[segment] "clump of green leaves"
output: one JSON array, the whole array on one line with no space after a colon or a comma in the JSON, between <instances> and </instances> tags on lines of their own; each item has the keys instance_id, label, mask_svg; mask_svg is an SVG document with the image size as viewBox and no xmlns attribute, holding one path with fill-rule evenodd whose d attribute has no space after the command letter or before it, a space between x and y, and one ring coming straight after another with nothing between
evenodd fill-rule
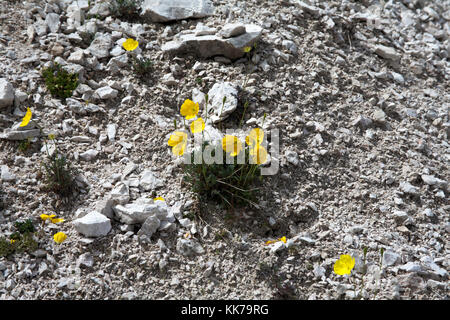
<instances>
[{"instance_id":1,"label":"clump of green leaves","mask_svg":"<svg viewBox=\"0 0 450 320\"><path fill-rule=\"evenodd\" d=\"M42 77L44 78L47 88L54 97L58 98L65 99L72 96L73 92L78 86L78 75L74 73L70 73L62 68L58 63L55 63L53 67L45 68L42 72Z\"/></svg>"},{"instance_id":2,"label":"clump of green leaves","mask_svg":"<svg viewBox=\"0 0 450 320\"><path fill-rule=\"evenodd\" d=\"M221 164L214 163L210 164L206 164L203 159L198 164L194 162L194 154L191 154L191 164L184 164L184 180L192 187L192 191L202 200L213 200L229 207L244 206L249 204L258 207L254 201L257 196L259 188L255 188L254 185L262 179L260 172L260 165L249 163L250 156L248 147L244 149L245 155L245 163L242 164L238 163L236 157L232 163L226 163L226 152L223 153L223 160ZM208 142L203 143L202 151L208 146ZM214 158L217 151L213 150L210 155Z\"/></svg>"},{"instance_id":3,"label":"clump of green leaves","mask_svg":"<svg viewBox=\"0 0 450 320\"><path fill-rule=\"evenodd\" d=\"M132 57L132 66L134 71L137 75L141 77L146 75L150 73L151 69L152 69L153 63L149 58L138 58Z\"/></svg>"},{"instance_id":4,"label":"clump of green leaves","mask_svg":"<svg viewBox=\"0 0 450 320\"><path fill-rule=\"evenodd\" d=\"M74 181L74 177L77 173L76 169L72 167L70 163L64 155L58 153L58 151L55 144L55 152L50 155L47 147L47 158L42 164L45 174L44 182L46 186L45 187L46 191L51 191L61 196L69 196L74 189L75 184Z\"/></svg>"},{"instance_id":5,"label":"clump of green leaves","mask_svg":"<svg viewBox=\"0 0 450 320\"><path fill-rule=\"evenodd\" d=\"M17 221L14 225L17 230L10 235L9 240L4 237L0 238L0 256L7 256L15 252L30 252L36 250L38 247L38 243L33 237L35 229L31 220L29 219L23 221Z\"/></svg>"},{"instance_id":6,"label":"clump of green leaves","mask_svg":"<svg viewBox=\"0 0 450 320\"><path fill-rule=\"evenodd\" d=\"M127 20L139 18L139 14L140 2L142 1L136 0L116 0L111 2L110 9L111 14L115 17L120 18L129 19Z\"/></svg>"},{"instance_id":7,"label":"clump of green leaves","mask_svg":"<svg viewBox=\"0 0 450 320\"><path fill-rule=\"evenodd\" d=\"M31 220L32 219L28 219L24 221L23 222L19 221L16 222L15 225L16 228L20 234L24 234L28 232L33 233L31 232L35 232L35 229Z\"/></svg>"},{"instance_id":8,"label":"clump of green leaves","mask_svg":"<svg viewBox=\"0 0 450 320\"><path fill-rule=\"evenodd\" d=\"M31 138L27 138L19 142L18 148L21 152L25 153L31 146Z\"/></svg>"}]
</instances>

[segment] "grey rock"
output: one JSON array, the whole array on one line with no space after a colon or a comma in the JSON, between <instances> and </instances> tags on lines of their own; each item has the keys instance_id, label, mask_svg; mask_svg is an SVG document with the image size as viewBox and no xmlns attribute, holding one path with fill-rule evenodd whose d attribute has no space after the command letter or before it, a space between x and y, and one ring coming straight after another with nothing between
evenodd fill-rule
<instances>
[{"instance_id":1,"label":"grey rock","mask_svg":"<svg viewBox=\"0 0 450 320\"><path fill-rule=\"evenodd\" d=\"M218 35L224 38L229 38L239 36L245 33L246 31L245 25L242 23L229 23L224 26L221 30Z\"/></svg>"},{"instance_id":2,"label":"grey rock","mask_svg":"<svg viewBox=\"0 0 450 320\"><path fill-rule=\"evenodd\" d=\"M383 266L393 266L401 262L401 258L400 255L390 250L386 250L383 254L382 263Z\"/></svg>"},{"instance_id":3,"label":"grey rock","mask_svg":"<svg viewBox=\"0 0 450 320\"><path fill-rule=\"evenodd\" d=\"M76 263L77 267L90 268L92 268L94 264L94 259L91 253L87 252L79 256Z\"/></svg>"},{"instance_id":4,"label":"grey rock","mask_svg":"<svg viewBox=\"0 0 450 320\"><path fill-rule=\"evenodd\" d=\"M391 60L394 61L399 61L401 57L401 55L397 53L398 52L394 49L393 48L381 45L377 45L375 48L375 53L384 58L385 59Z\"/></svg>"},{"instance_id":5,"label":"grey rock","mask_svg":"<svg viewBox=\"0 0 450 320\"><path fill-rule=\"evenodd\" d=\"M419 189L416 187L411 185L410 183L406 182L400 182L400 184L399 186L401 191L407 194L416 195L416 196L419 195Z\"/></svg>"},{"instance_id":6,"label":"grey rock","mask_svg":"<svg viewBox=\"0 0 450 320\"><path fill-rule=\"evenodd\" d=\"M150 237L157 231L160 226L161 223L159 219L155 216L149 216L145 221L140 229L137 234L138 236L143 235Z\"/></svg>"},{"instance_id":7,"label":"grey rock","mask_svg":"<svg viewBox=\"0 0 450 320\"><path fill-rule=\"evenodd\" d=\"M3 133L0 137L1 138L9 140L24 140L26 139L40 136L40 130L38 129L33 129L31 130L22 131L18 130L8 130Z\"/></svg>"},{"instance_id":8,"label":"grey rock","mask_svg":"<svg viewBox=\"0 0 450 320\"><path fill-rule=\"evenodd\" d=\"M110 5L110 4L106 2L99 2L101 3L96 3L88 12L89 15L94 16L98 15L99 16L104 18L109 16L110 14L110 9L109 11Z\"/></svg>"},{"instance_id":9,"label":"grey rock","mask_svg":"<svg viewBox=\"0 0 450 320\"><path fill-rule=\"evenodd\" d=\"M93 149L90 149L84 152L79 155L80 159L86 161L90 161L94 160L97 156L99 152Z\"/></svg>"},{"instance_id":10,"label":"grey rock","mask_svg":"<svg viewBox=\"0 0 450 320\"><path fill-rule=\"evenodd\" d=\"M143 201L136 201L136 202L124 205L118 205L113 207L114 212L121 222L127 224L135 224L144 223L148 217L153 216L161 220L165 220L167 216L168 212L167 206L164 202L158 201L153 204L151 199L147 199L147 204Z\"/></svg>"},{"instance_id":11,"label":"grey rock","mask_svg":"<svg viewBox=\"0 0 450 320\"><path fill-rule=\"evenodd\" d=\"M144 170L141 175L139 185L141 187L146 191L150 191L163 186L163 182L155 176L155 174L150 170Z\"/></svg>"},{"instance_id":12,"label":"grey rock","mask_svg":"<svg viewBox=\"0 0 450 320\"><path fill-rule=\"evenodd\" d=\"M110 87L110 86L106 86L97 89L94 94L103 100L113 99L117 97L118 93L118 91L117 90Z\"/></svg>"},{"instance_id":13,"label":"grey rock","mask_svg":"<svg viewBox=\"0 0 450 320\"><path fill-rule=\"evenodd\" d=\"M0 108L3 107L7 107L12 105L13 104L15 95L14 88L11 83L10 83L4 78L0 78Z\"/></svg>"},{"instance_id":14,"label":"grey rock","mask_svg":"<svg viewBox=\"0 0 450 320\"><path fill-rule=\"evenodd\" d=\"M87 49L94 56L99 59L104 58L106 58L110 56L110 50L113 44L113 41L111 35L107 34L98 34L96 38L92 41L90 45Z\"/></svg>"},{"instance_id":15,"label":"grey rock","mask_svg":"<svg viewBox=\"0 0 450 320\"><path fill-rule=\"evenodd\" d=\"M13 181L16 179L15 175L10 172L8 166L6 165L2 165L1 168L1 173L0 177L2 181L7 182Z\"/></svg>"},{"instance_id":16,"label":"grey rock","mask_svg":"<svg viewBox=\"0 0 450 320\"><path fill-rule=\"evenodd\" d=\"M213 15L214 9L212 2L209 0L145 0L142 5L141 17L142 16L149 19L154 22L166 22L176 20L180 20L192 18L200 18Z\"/></svg>"},{"instance_id":17,"label":"grey rock","mask_svg":"<svg viewBox=\"0 0 450 320\"><path fill-rule=\"evenodd\" d=\"M45 22L47 25L51 33L58 33L61 25L60 21L60 17L58 14L54 13L48 13L46 17Z\"/></svg>"},{"instance_id":18,"label":"grey rock","mask_svg":"<svg viewBox=\"0 0 450 320\"><path fill-rule=\"evenodd\" d=\"M107 130L107 134L109 141L115 141L116 132L117 126L116 124L108 124L107 127L106 132Z\"/></svg>"},{"instance_id":19,"label":"grey rock","mask_svg":"<svg viewBox=\"0 0 450 320\"><path fill-rule=\"evenodd\" d=\"M440 188L446 189L447 187L447 181L440 179L430 175L426 175L424 173L421 177L424 183L428 185L435 185L439 187Z\"/></svg>"},{"instance_id":20,"label":"grey rock","mask_svg":"<svg viewBox=\"0 0 450 320\"><path fill-rule=\"evenodd\" d=\"M299 157L298 155L295 151L289 150L285 152L285 156L287 161L292 164L296 166L299 164Z\"/></svg>"},{"instance_id":21,"label":"grey rock","mask_svg":"<svg viewBox=\"0 0 450 320\"><path fill-rule=\"evenodd\" d=\"M422 266L421 268L420 264L412 262L409 262L399 267L399 269L408 272L418 272L422 271Z\"/></svg>"},{"instance_id":22,"label":"grey rock","mask_svg":"<svg viewBox=\"0 0 450 320\"><path fill-rule=\"evenodd\" d=\"M186 256L190 256L198 254L202 254L206 251L203 248L196 240L192 239L178 239L176 247L177 252L181 254Z\"/></svg>"},{"instance_id":23,"label":"grey rock","mask_svg":"<svg viewBox=\"0 0 450 320\"><path fill-rule=\"evenodd\" d=\"M370 127L372 124L373 123L371 119L363 116L362 115L357 118L357 119L353 121L352 126L356 126L363 130L364 130Z\"/></svg>"},{"instance_id":24,"label":"grey rock","mask_svg":"<svg viewBox=\"0 0 450 320\"><path fill-rule=\"evenodd\" d=\"M398 211L394 211L393 216L394 219L397 225L401 225L405 222L406 222L409 217L407 213L406 212L397 210Z\"/></svg>"},{"instance_id":25,"label":"grey rock","mask_svg":"<svg viewBox=\"0 0 450 320\"><path fill-rule=\"evenodd\" d=\"M128 203L130 199L129 190L128 186L124 183L120 183L115 186L115 188L111 191L109 200L110 199L115 202L123 205L124 204Z\"/></svg>"},{"instance_id":26,"label":"grey rock","mask_svg":"<svg viewBox=\"0 0 450 320\"><path fill-rule=\"evenodd\" d=\"M113 209L114 201L110 199L103 199L98 201L97 201L94 207L94 210L102 214L111 219L114 218L114 213Z\"/></svg>"},{"instance_id":27,"label":"grey rock","mask_svg":"<svg viewBox=\"0 0 450 320\"><path fill-rule=\"evenodd\" d=\"M77 219L73 221L74 226L77 231L87 237L99 237L107 235L111 229L111 224L110 219L98 212L92 211L83 217Z\"/></svg>"},{"instance_id":28,"label":"grey rock","mask_svg":"<svg viewBox=\"0 0 450 320\"><path fill-rule=\"evenodd\" d=\"M236 87L232 83L228 82L223 82L214 84L213 87L209 90L208 95L210 97L208 105L208 116L213 123L217 123L227 118L232 112L236 110L238 101L237 99L238 91ZM223 101L225 96L226 100L224 104Z\"/></svg>"},{"instance_id":29,"label":"grey rock","mask_svg":"<svg viewBox=\"0 0 450 320\"><path fill-rule=\"evenodd\" d=\"M230 59L234 60L244 56L245 53L243 49L248 46L253 46L261 36L263 29L256 25L249 24L245 25L246 32L243 34L238 36L225 39L217 35L210 35L196 36L195 33L188 33L184 32L174 36L174 40L166 43L162 47L163 52L176 55L187 54L193 54L199 56L197 57L206 58L216 56L224 56Z\"/></svg>"}]
</instances>

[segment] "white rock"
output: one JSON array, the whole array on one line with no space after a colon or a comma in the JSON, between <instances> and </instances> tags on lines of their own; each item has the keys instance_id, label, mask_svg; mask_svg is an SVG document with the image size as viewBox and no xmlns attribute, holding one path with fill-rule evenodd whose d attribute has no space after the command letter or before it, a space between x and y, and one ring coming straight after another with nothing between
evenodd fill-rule
<instances>
[{"instance_id":1,"label":"white rock","mask_svg":"<svg viewBox=\"0 0 450 320\"><path fill-rule=\"evenodd\" d=\"M112 38L111 35L107 34L99 34L91 43L87 50L94 56L99 59L104 58L106 58L110 56L110 50L113 44Z\"/></svg>"},{"instance_id":2,"label":"white rock","mask_svg":"<svg viewBox=\"0 0 450 320\"><path fill-rule=\"evenodd\" d=\"M108 124L107 127L107 135L109 140L113 142L114 140L115 142L116 131L117 125L115 124Z\"/></svg>"},{"instance_id":3,"label":"white rock","mask_svg":"<svg viewBox=\"0 0 450 320\"><path fill-rule=\"evenodd\" d=\"M0 108L3 107L7 107L12 105L13 104L15 95L14 88L11 83L10 83L4 78L0 78Z\"/></svg>"},{"instance_id":4,"label":"white rock","mask_svg":"<svg viewBox=\"0 0 450 320\"><path fill-rule=\"evenodd\" d=\"M222 121L228 117L237 107L238 101L237 97L238 95L238 89L231 83L229 82L215 83L208 93L209 100L208 107L208 117L215 123ZM224 97L226 97L225 103L223 103Z\"/></svg>"},{"instance_id":5,"label":"white rock","mask_svg":"<svg viewBox=\"0 0 450 320\"><path fill-rule=\"evenodd\" d=\"M115 188L111 191L109 200L110 199L122 205L127 203L130 199L129 193L129 189L127 185L123 183L120 183L115 186Z\"/></svg>"},{"instance_id":6,"label":"white rock","mask_svg":"<svg viewBox=\"0 0 450 320\"><path fill-rule=\"evenodd\" d=\"M296 166L299 164L299 157L298 155L295 151L289 150L285 152L285 156L287 161L292 164Z\"/></svg>"},{"instance_id":7,"label":"white rock","mask_svg":"<svg viewBox=\"0 0 450 320\"><path fill-rule=\"evenodd\" d=\"M178 239L177 242L176 248L177 252L183 255L188 256L189 256L197 254L202 254L206 251L203 248L196 240L192 239Z\"/></svg>"},{"instance_id":8,"label":"white rock","mask_svg":"<svg viewBox=\"0 0 450 320\"><path fill-rule=\"evenodd\" d=\"M46 17L45 22L47 25L51 33L58 33L61 24L60 21L60 17L58 14L54 13L48 13Z\"/></svg>"},{"instance_id":9,"label":"white rock","mask_svg":"<svg viewBox=\"0 0 450 320\"><path fill-rule=\"evenodd\" d=\"M382 57L386 59L395 61L399 61L401 57L401 55L397 53L395 49L381 45L377 45L375 48L375 53Z\"/></svg>"},{"instance_id":10,"label":"white rock","mask_svg":"<svg viewBox=\"0 0 450 320\"><path fill-rule=\"evenodd\" d=\"M95 93L99 98L103 100L112 99L116 98L118 94L118 92L117 90L110 87L111 86L106 86L104 87L98 88L95 92Z\"/></svg>"},{"instance_id":11,"label":"white rock","mask_svg":"<svg viewBox=\"0 0 450 320\"><path fill-rule=\"evenodd\" d=\"M420 264L412 262L409 262L399 267L400 270L403 270L409 272L417 272L422 271L422 266L421 268Z\"/></svg>"},{"instance_id":12,"label":"white rock","mask_svg":"<svg viewBox=\"0 0 450 320\"><path fill-rule=\"evenodd\" d=\"M152 199L148 199L147 204L142 201L136 201L136 202L124 205L118 205L112 208L116 215L122 223L131 224L135 224L144 223L147 218L151 216L158 218L158 220L165 220L168 213L168 209L166 204L159 201L152 203Z\"/></svg>"},{"instance_id":13,"label":"white rock","mask_svg":"<svg viewBox=\"0 0 450 320\"><path fill-rule=\"evenodd\" d=\"M160 221L157 217L153 216L149 216L145 221L140 229L137 234L138 236L143 235L150 237L155 233L160 226L161 222Z\"/></svg>"},{"instance_id":14,"label":"white rock","mask_svg":"<svg viewBox=\"0 0 450 320\"><path fill-rule=\"evenodd\" d=\"M80 159L86 161L90 161L94 160L97 156L99 152L93 149L90 149L84 152L79 155Z\"/></svg>"},{"instance_id":15,"label":"white rock","mask_svg":"<svg viewBox=\"0 0 450 320\"><path fill-rule=\"evenodd\" d=\"M110 219L98 212L93 211L81 218L77 219L73 221L74 226L77 231L87 237L99 237L107 235L111 228L111 224Z\"/></svg>"},{"instance_id":16,"label":"white rock","mask_svg":"<svg viewBox=\"0 0 450 320\"><path fill-rule=\"evenodd\" d=\"M10 173L9 169L7 165L2 165L1 168L1 177L0 175L1 180L6 182L13 181L16 179L15 175L11 173Z\"/></svg>"},{"instance_id":17,"label":"white rock","mask_svg":"<svg viewBox=\"0 0 450 320\"><path fill-rule=\"evenodd\" d=\"M383 254L382 263L383 266L393 266L401 262L401 258L400 255L390 250L386 250Z\"/></svg>"},{"instance_id":18,"label":"white rock","mask_svg":"<svg viewBox=\"0 0 450 320\"><path fill-rule=\"evenodd\" d=\"M200 18L210 16L214 13L214 8L210 0L145 0L142 5L142 9L141 16L148 18L154 22L163 22L193 18Z\"/></svg>"},{"instance_id":19,"label":"white rock","mask_svg":"<svg viewBox=\"0 0 450 320\"><path fill-rule=\"evenodd\" d=\"M229 38L238 36L243 34L246 32L245 25L242 23L230 23L225 25L224 25L222 29L219 33L219 36L221 36L224 38Z\"/></svg>"},{"instance_id":20,"label":"white rock","mask_svg":"<svg viewBox=\"0 0 450 320\"><path fill-rule=\"evenodd\" d=\"M155 176L153 172L149 170L144 170L141 175L139 185L146 191L150 191L163 186L163 182Z\"/></svg>"}]
</instances>

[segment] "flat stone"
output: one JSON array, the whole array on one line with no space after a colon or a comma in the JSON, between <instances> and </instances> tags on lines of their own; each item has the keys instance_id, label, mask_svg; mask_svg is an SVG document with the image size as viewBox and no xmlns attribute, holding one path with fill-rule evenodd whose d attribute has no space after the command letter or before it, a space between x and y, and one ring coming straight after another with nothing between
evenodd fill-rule
<instances>
[{"instance_id":1,"label":"flat stone","mask_svg":"<svg viewBox=\"0 0 450 320\"><path fill-rule=\"evenodd\" d=\"M123 205L118 205L113 207L114 212L121 222L127 224L135 224L144 223L148 217L153 216L161 220L165 220L168 213L168 209L166 204L159 201L152 203L150 203L154 200L148 199L147 203L138 201L129 204Z\"/></svg>"},{"instance_id":2,"label":"flat stone","mask_svg":"<svg viewBox=\"0 0 450 320\"><path fill-rule=\"evenodd\" d=\"M1 173L0 177L2 181L7 182L13 181L16 179L15 175L10 172L8 166L6 165L2 165L1 168Z\"/></svg>"},{"instance_id":3,"label":"flat stone","mask_svg":"<svg viewBox=\"0 0 450 320\"><path fill-rule=\"evenodd\" d=\"M218 35L208 35L196 36L195 31L191 33L182 32L174 36L174 40L166 43L162 47L163 52L174 55L193 54L201 58L207 58L215 56L224 56L232 60L233 60L243 57L245 53L244 50L245 47L252 46L258 41L261 36L263 29L256 25L250 24L246 24L245 27L246 32L238 36L225 39Z\"/></svg>"},{"instance_id":4,"label":"flat stone","mask_svg":"<svg viewBox=\"0 0 450 320\"><path fill-rule=\"evenodd\" d=\"M396 52L396 50L390 47L385 46L381 45L377 45L375 48L375 53L382 57L382 58L394 61L399 61L401 57L401 55Z\"/></svg>"},{"instance_id":5,"label":"flat stone","mask_svg":"<svg viewBox=\"0 0 450 320\"><path fill-rule=\"evenodd\" d=\"M399 269L408 272L418 272L422 271L422 266L421 268L420 264L412 262L409 262L399 267Z\"/></svg>"},{"instance_id":6,"label":"flat stone","mask_svg":"<svg viewBox=\"0 0 450 320\"><path fill-rule=\"evenodd\" d=\"M110 219L98 212L93 211L81 218L77 219L73 221L74 226L77 231L87 237L95 238L96 237L106 236L111 229L111 224Z\"/></svg>"},{"instance_id":7,"label":"flat stone","mask_svg":"<svg viewBox=\"0 0 450 320\"><path fill-rule=\"evenodd\" d=\"M192 239L178 239L176 247L177 252L185 256L190 256L199 254L203 254L205 251L203 248L196 240Z\"/></svg>"},{"instance_id":8,"label":"flat stone","mask_svg":"<svg viewBox=\"0 0 450 320\"><path fill-rule=\"evenodd\" d=\"M80 159L86 161L90 161L94 160L97 156L99 152L93 149L90 149L84 152L79 155Z\"/></svg>"},{"instance_id":9,"label":"flat stone","mask_svg":"<svg viewBox=\"0 0 450 320\"><path fill-rule=\"evenodd\" d=\"M58 14L54 13L48 13L46 16L45 22L47 25L51 33L58 33L61 25L60 21L60 17Z\"/></svg>"},{"instance_id":10,"label":"flat stone","mask_svg":"<svg viewBox=\"0 0 450 320\"><path fill-rule=\"evenodd\" d=\"M400 184L399 186L401 191L407 194L416 195L416 196L419 195L419 188L416 187L411 185L409 182L400 182Z\"/></svg>"},{"instance_id":11,"label":"flat stone","mask_svg":"<svg viewBox=\"0 0 450 320\"><path fill-rule=\"evenodd\" d=\"M229 23L224 26L221 30L218 35L224 38L229 38L239 36L245 33L246 31L245 25L242 23Z\"/></svg>"},{"instance_id":12,"label":"flat stone","mask_svg":"<svg viewBox=\"0 0 450 320\"><path fill-rule=\"evenodd\" d=\"M182 20L192 18L201 18L213 15L214 13L214 6L210 0L145 0L141 6L142 9L141 16L149 19L154 22L165 22L177 20Z\"/></svg>"}]
</instances>

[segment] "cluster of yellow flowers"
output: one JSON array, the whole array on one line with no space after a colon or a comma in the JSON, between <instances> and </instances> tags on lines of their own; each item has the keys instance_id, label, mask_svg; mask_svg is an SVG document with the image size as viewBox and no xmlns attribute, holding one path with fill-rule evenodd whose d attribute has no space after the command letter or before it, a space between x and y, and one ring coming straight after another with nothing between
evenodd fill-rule
<instances>
[{"instance_id":1,"label":"cluster of yellow flowers","mask_svg":"<svg viewBox=\"0 0 450 320\"><path fill-rule=\"evenodd\" d=\"M261 128L256 128L251 130L250 134L246 137L245 141L250 147L250 156L252 157L253 163L259 164L264 164L267 160L267 150L261 145L264 138L264 132ZM168 145L172 147L172 153L176 156L180 156L184 154L187 143L188 136L186 132L180 131L175 131L169 138ZM231 156L234 157L240 154L243 149L243 145L237 136L231 135L225 135L222 141L222 149ZM187 98L180 108L180 113L186 120L190 120L196 117L199 111L199 103L196 103ZM190 126L192 133L199 133L205 130L205 121L200 117L193 121Z\"/></svg>"},{"instance_id":2,"label":"cluster of yellow flowers","mask_svg":"<svg viewBox=\"0 0 450 320\"><path fill-rule=\"evenodd\" d=\"M44 224L45 222L45 221L49 219L51 222L52 223L56 224L66 221L62 218L56 218L56 215L52 214L54 215L41 214L40 217ZM67 239L67 235L66 234L62 232L57 232L53 237L55 242L59 244L63 242Z\"/></svg>"}]
</instances>

